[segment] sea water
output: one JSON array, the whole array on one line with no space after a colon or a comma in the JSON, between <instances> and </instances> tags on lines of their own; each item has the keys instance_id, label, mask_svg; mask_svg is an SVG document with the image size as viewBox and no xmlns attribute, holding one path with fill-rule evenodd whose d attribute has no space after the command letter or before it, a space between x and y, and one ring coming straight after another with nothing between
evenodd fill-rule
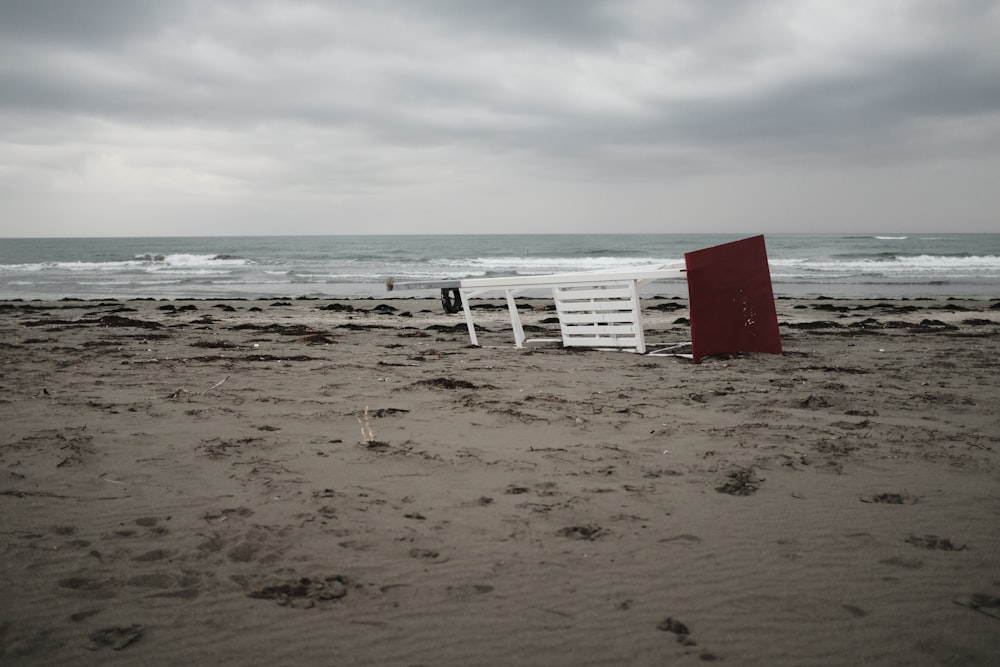
<instances>
[{"instance_id":1,"label":"sea water","mask_svg":"<svg viewBox=\"0 0 1000 667\"><path fill-rule=\"evenodd\" d=\"M564 235L305 236L0 239L0 299L22 299L354 297L414 296L434 294L434 290L405 290L406 282L457 280L463 278L600 270L655 264L683 264L684 253L747 236L712 234L602 235L572 234ZM941 296L1000 298L1000 234L772 234L765 237L775 295L874 298ZM658 283L646 289L650 293L687 296L683 279ZM390 295L385 284L390 277L398 287Z\"/></svg>"}]
</instances>

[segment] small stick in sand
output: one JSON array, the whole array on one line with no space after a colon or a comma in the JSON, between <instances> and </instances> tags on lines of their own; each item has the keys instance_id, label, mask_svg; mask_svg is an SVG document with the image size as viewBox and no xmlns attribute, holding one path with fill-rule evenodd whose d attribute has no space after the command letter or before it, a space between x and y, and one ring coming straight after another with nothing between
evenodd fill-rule
<instances>
[{"instance_id":1,"label":"small stick in sand","mask_svg":"<svg viewBox=\"0 0 1000 667\"><path fill-rule=\"evenodd\" d=\"M376 441L369 420L369 409L366 404L363 414L356 416L361 428L362 437L365 444L370 446Z\"/></svg>"},{"instance_id":2,"label":"small stick in sand","mask_svg":"<svg viewBox=\"0 0 1000 667\"><path fill-rule=\"evenodd\" d=\"M208 389L200 393L199 395L203 395L215 389L221 385L228 380L230 376L227 376Z\"/></svg>"}]
</instances>

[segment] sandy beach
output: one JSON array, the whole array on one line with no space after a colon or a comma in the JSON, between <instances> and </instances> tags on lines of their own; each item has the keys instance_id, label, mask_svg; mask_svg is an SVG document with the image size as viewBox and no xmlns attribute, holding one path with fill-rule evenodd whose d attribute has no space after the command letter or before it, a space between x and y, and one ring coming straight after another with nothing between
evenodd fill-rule
<instances>
[{"instance_id":1,"label":"sandy beach","mask_svg":"<svg viewBox=\"0 0 1000 667\"><path fill-rule=\"evenodd\" d=\"M489 300L477 312L482 347L470 347L462 315L445 315L435 299L349 299L0 302L0 662L4 665L665 665L719 662L731 665L995 665L1000 646L1000 300L920 300L777 299L784 354L713 357L695 365L683 358L573 349L550 343L514 349L505 310ZM687 341L687 301L665 297L644 302L650 342ZM523 320L534 329L558 331L543 301L527 301Z\"/></svg>"}]
</instances>

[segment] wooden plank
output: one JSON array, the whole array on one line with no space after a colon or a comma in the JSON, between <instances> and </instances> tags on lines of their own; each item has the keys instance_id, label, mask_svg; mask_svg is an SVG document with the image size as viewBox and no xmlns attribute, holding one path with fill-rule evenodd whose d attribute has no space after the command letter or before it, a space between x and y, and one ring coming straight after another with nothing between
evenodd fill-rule
<instances>
[{"instance_id":1,"label":"wooden plank","mask_svg":"<svg viewBox=\"0 0 1000 667\"><path fill-rule=\"evenodd\" d=\"M576 289L560 288L556 290L555 299L561 301L577 301L587 299L603 300L614 299L627 299L631 297L632 293L630 285L617 285L605 288L594 286L590 286Z\"/></svg>"},{"instance_id":2,"label":"wooden plank","mask_svg":"<svg viewBox=\"0 0 1000 667\"><path fill-rule=\"evenodd\" d=\"M634 304L629 301L623 301L617 300L608 302L599 302L563 303L557 304L557 311L559 314L566 313L602 313L625 312L634 312Z\"/></svg>"},{"instance_id":3,"label":"wooden plank","mask_svg":"<svg viewBox=\"0 0 1000 667\"><path fill-rule=\"evenodd\" d=\"M608 347L618 347L637 348L639 344L639 339L635 337L601 338L603 337L563 337L563 344L566 346Z\"/></svg>"},{"instance_id":4,"label":"wooden plank","mask_svg":"<svg viewBox=\"0 0 1000 667\"><path fill-rule=\"evenodd\" d=\"M559 313L560 324L569 325L597 323L628 323L635 324L633 311L620 311L596 313Z\"/></svg>"},{"instance_id":5,"label":"wooden plank","mask_svg":"<svg viewBox=\"0 0 1000 667\"><path fill-rule=\"evenodd\" d=\"M572 325L563 327L562 332L564 336L572 335L579 336L585 335L596 336L613 336L626 335L635 336L639 328L634 324L590 324L588 325Z\"/></svg>"}]
</instances>

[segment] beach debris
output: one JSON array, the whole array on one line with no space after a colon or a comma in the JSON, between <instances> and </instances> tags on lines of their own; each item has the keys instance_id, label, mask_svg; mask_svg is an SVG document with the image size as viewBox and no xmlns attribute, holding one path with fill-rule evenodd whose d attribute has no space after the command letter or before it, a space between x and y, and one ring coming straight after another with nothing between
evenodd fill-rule
<instances>
[{"instance_id":1,"label":"beach debris","mask_svg":"<svg viewBox=\"0 0 1000 667\"><path fill-rule=\"evenodd\" d=\"M952 599L954 603L974 610L1000 620L1000 597L979 593L975 593L968 596L960 596Z\"/></svg>"},{"instance_id":2,"label":"beach debris","mask_svg":"<svg viewBox=\"0 0 1000 667\"><path fill-rule=\"evenodd\" d=\"M752 467L736 469L728 474L728 480L722 485L715 488L717 492L740 496L747 496L752 494L759 490L761 483L766 480L756 477Z\"/></svg>"},{"instance_id":3,"label":"beach debris","mask_svg":"<svg viewBox=\"0 0 1000 667\"><path fill-rule=\"evenodd\" d=\"M837 421L830 423L831 426L846 430L859 430L871 427L872 423L869 419L865 419L859 422L841 421Z\"/></svg>"},{"instance_id":4,"label":"beach debris","mask_svg":"<svg viewBox=\"0 0 1000 667\"><path fill-rule=\"evenodd\" d=\"M381 408L373 410L370 413L373 418L381 418L395 414L405 414L411 411L408 409L390 407L388 408Z\"/></svg>"},{"instance_id":5,"label":"beach debris","mask_svg":"<svg viewBox=\"0 0 1000 667\"><path fill-rule=\"evenodd\" d=\"M440 557L440 552L432 549L420 548L414 547L409 550L409 556L413 558L435 560Z\"/></svg>"},{"instance_id":6,"label":"beach debris","mask_svg":"<svg viewBox=\"0 0 1000 667\"><path fill-rule=\"evenodd\" d=\"M303 337L299 339L302 342L313 345L325 345L334 343L335 341L325 334L315 333Z\"/></svg>"},{"instance_id":7,"label":"beach debris","mask_svg":"<svg viewBox=\"0 0 1000 667\"><path fill-rule=\"evenodd\" d=\"M687 625L677 619L669 617L657 625L657 629L675 634L677 642L683 646L692 647L697 646L697 642L690 636L690 631ZM706 652L700 657L704 661L713 661L718 658L712 653Z\"/></svg>"},{"instance_id":8,"label":"beach debris","mask_svg":"<svg viewBox=\"0 0 1000 667\"><path fill-rule=\"evenodd\" d=\"M606 534L605 530L599 526L591 524L578 526L571 526L560 529L557 533L561 536L573 539L593 541Z\"/></svg>"},{"instance_id":9,"label":"beach debris","mask_svg":"<svg viewBox=\"0 0 1000 667\"><path fill-rule=\"evenodd\" d=\"M859 501L867 503L898 504L914 504L918 501L916 497L897 493L880 493L873 495L861 496Z\"/></svg>"},{"instance_id":10,"label":"beach debris","mask_svg":"<svg viewBox=\"0 0 1000 667\"><path fill-rule=\"evenodd\" d=\"M348 304L336 303L332 303L324 306L317 307L317 310L321 310L337 312L355 312L355 306Z\"/></svg>"},{"instance_id":11,"label":"beach debris","mask_svg":"<svg viewBox=\"0 0 1000 667\"><path fill-rule=\"evenodd\" d=\"M140 320L114 315L106 315L99 318L96 323L105 327L131 327L147 329L158 329L162 327L161 323L156 322Z\"/></svg>"},{"instance_id":12,"label":"beach debris","mask_svg":"<svg viewBox=\"0 0 1000 667\"><path fill-rule=\"evenodd\" d=\"M369 418L369 408L366 404L364 412L357 416L358 421L361 427L362 438L364 442L369 443L373 442L375 440L372 428L371 429Z\"/></svg>"},{"instance_id":13,"label":"beach debris","mask_svg":"<svg viewBox=\"0 0 1000 667\"><path fill-rule=\"evenodd\" d=\"M968 549L968 545L964 544L959 546L949 539L930 534L922 536L911 535L904 540L909 544L931 550L954 551L962 551Z\"/></svg>"},{"instance_id":14,"label":"beach debris","mask_svg":"<svg viewBox=\"0 0 1000 667\"><path fill-rule=\"evenodd\" d=\"M226 458L235 453L240 451L245 446L260 447L263 441L260 438L248 437L237 439L224 439L217 437L202 441L198 448L209 458L215 460Z\"/></svg>"},{"instance_id":15,"label":"beach debris","mask_svg":"<svg viewBox=\"0 0 1000 667\"><path fill-rule=\"evenodd\" d=\"M248 597L255 599L273 600L281 606L303 609L315 607L317 602L328 602L338 600L347 595L349 580L343 575L334 575L321 578L302 577L298 579L265 587L249 593Z\"/></svg>"},{"instance_id":16,"label":"beach debris","mask_svg":"<svg viewBox=\"0 0 1000 667\"><path fill-rule=\"evenodd\" d=\"M679 635L690 635L690 630L686 625L680 621L671 617L667 617L666 619L657 625L657 629L662 631L669 632Z\"/></svg>"},{"instance_id":17,"label":"beach debris","mask_svg":"<svg viewBox=\"0 0 1000 667\"><path fill-rule=\"evenodd\" d=\"M328 335L329 332L319 330L306 324L299 324L285 325L274 323L263 324L247 323L231 326L230 330L239 331L251 330L259 333L276 334L284 336L293 336L299 338L314 335ZM259 342L253 346L259 348Z\"/></svg>"},{"instance_id":18,"label":"beach debris","mask_svg":"<svg viewBox=\"0 0 1000 667\"><path fill-rule=\"evenodd\" d=\"M60 446L60 450L68 452L65 458L56 465L56 468L71 467L84 464L84 455L91 455L95 454L95 450L91 446L92 436L88 435L76 435L69 439L59 434L58 440L65 443Z\"/></svg>"},{"instance_id":19,"label":"beach debris","mask_svg":"<svg viewBox=\"0 0 1000 667\"><path fill-rule=\"evenodd\" d=\"M142 635L144 631L144 627L137 624L133 624L129 626L114 626L98 630L90 634L91 645L87 647L93 650L97 649L108 648L115 650L121 650L136 642Z\"/></svg>"},{"instance_id":20,"label":"beach debris","mask_svg":"<svg viewBox=\"0 0 1000 667\"><path fill-rule=\"evenodd\" d=\"M207 340L203 341L196 341L191 343L190 346L197 348L220 349L239 349L244 346L228 341L222 341Z\"/></svg>"},{"instance_id":21,"label":"beach debris","mask_svg":"<svg viewBox=\"0 0 1000 667\"><path fill-rule=\"evenodd\" d=\"M473 390L481 388L493 388L488 385L484 385L480 386L465 380L442 377L417 381L415 385L431 387L450 390L455 389L466 389Z\"/></svg>"},{"instance_id":22,"label":"beach debris","mask_svg":"<svg viewBox=\"0 0 1000 667\"><path fill-rule=\"evenodd\" d=\"M369 407L367 404L363 412L355 414L361 428L362 440L362 444L369 449L384 449L388 447L388 443L380 441L376 439L370 423L370 416Z\"/></svg>"},{"instance_id":23,"label":"beach debris","mask_svg":"<svg viewBox=\"0 0 1000 667\"><path fill-rule=\"evenodd\" d=\"M167 396L168 399L175 400L179 400L182 396L189 397L193 394L184 388L178 388ZM227 376L207 389L194 395L197 396L202 396L214 390L231 378Z\"/></svg>"},{"instance_id":24,"label":"beach debris","mask_svg":"<svg viewBox=\"0 0 1000 667\"><path fill-rule=\"evenodd\" d=\"M217 388L227 381L231 376L227 376L206 390L200 393L199 395L204 395L213 390Z\"/></svg>"},{"instance_id":25,"label":"beach debris","mask_svg":"<svg viewBox=\"0 0 1000 667\"><path fill-rule=\"evenodd\" d=\"M822 408L826 408L830 407L830 403L822 396L818 397L810 394L807 398L800 401L801 407L814 410Z\"/></svg>"}]
</instances>

